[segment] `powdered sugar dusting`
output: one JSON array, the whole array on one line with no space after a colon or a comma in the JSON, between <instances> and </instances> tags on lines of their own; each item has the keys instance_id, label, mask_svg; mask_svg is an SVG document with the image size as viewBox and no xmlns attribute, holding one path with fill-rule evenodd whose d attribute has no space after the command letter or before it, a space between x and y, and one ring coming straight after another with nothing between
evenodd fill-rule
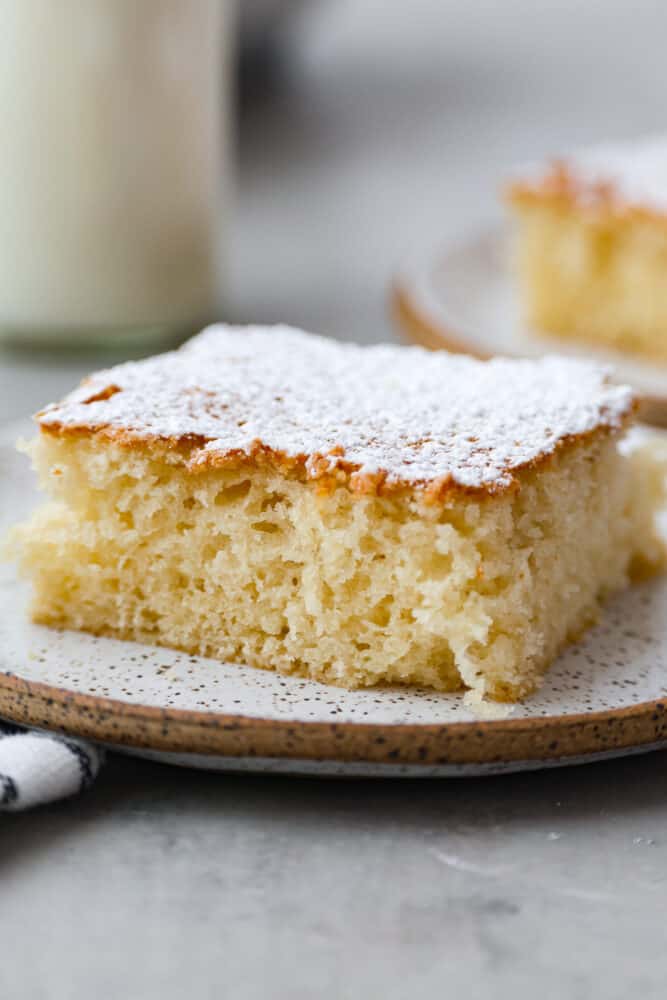
<instances>
[{"instance_id":1,"label":"powdered sugar dusting","mask_svg":"<svg viewBox=\"0 0 667 1000\"><path fill-rule=\"evenodd\" d=\"M253 454L258 445L304 461L312 479L341 466L360 475L378 475L388 483L424 486L445 480L469 488L501 491L512 484L515 470L554 450L561 439L603 427L618 428L633 402L630 388L610 384L607 372L598 366L553 356L538 361L497 359L487 362L414 348L385 345L365 347L328 340L285 327L234 327L215 325L194 338L180 350L97 373L60 403L48 407L38 418L41 425L94 429L110 428L141 436L180 437L193 434L202 441L199 457L223 455L231 451Z\"/></svg>"},{"instance_id":2,"label":"powdered sugar dusting","mask_svg":"<svg viewBox=\"0 0 667 1000\"><path fill-rule=\"evenodd\" d=\"M583 201L597 201L601 195L611 198L624 206L647 209L667 215L667 136L654 136L631 142L601 145L558 159L576 188L578 198Z\"/></svg>"}]
</instances>

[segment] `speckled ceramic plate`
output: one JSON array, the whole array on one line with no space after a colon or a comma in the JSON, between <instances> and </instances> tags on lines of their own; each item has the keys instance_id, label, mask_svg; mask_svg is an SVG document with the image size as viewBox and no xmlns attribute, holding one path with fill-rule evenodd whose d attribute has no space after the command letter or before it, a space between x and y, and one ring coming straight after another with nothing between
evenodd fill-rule
<instances>
[{"instance_id":1,"label":"speckled ceramic plate","mask_svg":"<svg viewBox=\"0 0 667 1000\"><path fill-rule=\"evenodd\" d=\"M427 347L465 353L484 358L493 355L536 357L546 353L559 353L577 357L588 357L613 365L620 380L633 386L643 400L642 418L661 426L667 426L667 365L633 359L621 353L551 338L532 330L522 323L512 274L507 232L495 229L460 244L431 259L416 262L404 270L393 285L393 310L402 331L408 338Z\"/></svg>"},{"instance_id":2,"label":"speckled ceramic plate","mask_svg":"<svg viewBox=\"0 0 667 1000\"><path fill-rule=\"evenodd\" d=\"M496 772L569 763L651 749L667 743L667 581L637 588L613 602L602 624L556 662L541 692L503 717L483 722L466 708L459 696L399 688L347 691L241 666L220 663L167 650L31 625L26 618L26 588L17 582L11 565L0 571L0 715L21 722L88 737L131 752L198 767L350 775L453 775ZM0 433L0 531L25 515L37 499L27 461L12 448L22 428L15 427Z\"/></svg>"}]
</instances>

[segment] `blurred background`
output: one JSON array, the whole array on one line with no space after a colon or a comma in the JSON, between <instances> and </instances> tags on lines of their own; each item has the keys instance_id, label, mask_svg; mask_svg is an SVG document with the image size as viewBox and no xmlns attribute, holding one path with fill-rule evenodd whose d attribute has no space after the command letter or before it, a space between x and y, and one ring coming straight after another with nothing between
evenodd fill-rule
<instances>
[{"instance_id":1,"label":"blurred background","mask_svg":"<svg viewBox=\"0 0 667 1000\"><path fill-rule=\"evenodd\" d=\"M221 298L215 315L241 322L286 322L337 337L371 343L396 338L387 310L387 290L396 270L413 257L432 253L503 217L497 193L504 176L515 163L582 145L664 130L664 49L667 9L659 0L545 0L537 4L528 0L414 0L409 4L390 4L376 0L308 0L266 3L244 0L234 17L233 4L220 0L228 13L211 45L222 46L230 69L221 75L220 116L229 104L228 145L219 165L224 175L224 208L216 222L216 234L224 245ZM86 371L143 351L109 337L102 355L83 340L66 351L13 345L0 348L0 421L23 416L69 389ZM14 80L6 57L0 79L4 158L14 138L6 123L26 116L30 80L49 72L43 57L31 66L29 49L23 49L21 85ZM180 71L187 90L188 66L199 73L214 49L188 48L181 30L186 61ZM46 141L40 147L34 126L30 138L44 154L40 176L52 199L58 196ZM13 287L13 232L6 227L0 241L6 285ZM187 18L210 0L153 0ZM0 0L0 23L7 48L7 30L23 0ZM71 25L54 42L66 63L72 39ZM103 94L91 113L101 134L106 106ZM142 34L129 25L138 65L142 65ZM21 202L7 199L5 218L20 219ZM148 136L159 124L149 108L143 126ZM28 4L55 8L55 0L24 0ZM30 255L25 255L23 282L30 283ZM128 84L128 116L136 103ZM94 0L99 9L122 0ZM41 243L36 213L33 245ZM184 107L180 121L197 118ZM137 87L151 88L150 72Z\"/></svg>"}]
</instances>

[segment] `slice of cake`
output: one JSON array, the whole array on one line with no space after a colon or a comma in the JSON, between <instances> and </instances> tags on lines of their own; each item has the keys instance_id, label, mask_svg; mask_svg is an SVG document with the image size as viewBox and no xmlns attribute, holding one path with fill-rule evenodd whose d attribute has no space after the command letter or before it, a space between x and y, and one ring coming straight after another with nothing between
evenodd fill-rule
<instances>
[{"instance_id":1,"label":"slice of cake","mask_svg":"<svg viewBox=\"0 0 667 1000\"><path fill-rule=\"evenodd\" d=\"M29 448L43 486L53 498L14 534L23 570L34 585L34 621L150 643L348 686L407 682L447 690L465 687L495 699L514 699L533 690L559 649L595 619L602 599L637 571L656 567L663 553L654 530L654 491L643 463L619 451L618 441L634 410L630 390L613 385L599 368L563 359L479 361L415 348L342 344L281 327L262 329L215 326L178 351L95 374L60 404L49 406L37 417L41 433Z\"/></svg>"},{"instance_id":2,"label":"slice of cake","mask_svg":"<svg viewBox=\"0 0 667 1000\"><path fill-rule=\"evenodd\" d=\"M518 275L526 320L537 329L667 361L667 137L615 147L604 147L556 161L511 184L508 198L517 220Z\"/></svg>"}]
</instances>

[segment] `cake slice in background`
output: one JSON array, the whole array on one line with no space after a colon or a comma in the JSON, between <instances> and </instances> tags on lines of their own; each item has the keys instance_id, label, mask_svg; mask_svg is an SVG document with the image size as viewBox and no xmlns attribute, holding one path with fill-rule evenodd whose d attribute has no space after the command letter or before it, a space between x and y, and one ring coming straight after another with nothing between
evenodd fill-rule
<instances>
[{"instance_id":1,"label":"cake slice in background","mask_svg":"<svg viewBox=\"0 0 667 1000\"><path fill-rule=\"evenodd\" d=\"M667 363L667 138L653 138L615 146L605 146L555 160L514 180L508 188L508 200L517 224L517 257L519 285L525 319L533 328L563 337L654 358Z\"/></svg>"},{"instance_id":2,"label":"cake slice in background","mask_svg":"<svg viewBox=\"0 0 667 1000\"><path fill-rule=\"evenodd\" d=\"M635 409L632 393L595 366L559 358L481 361L413 348L343 344L284 328L212 327L175 352L97 373L59 404L49 406L37 417L41 433L28 449L51 500L14 532L14 548L34 591L32 614L37 622L167 646L340 685L419 684L447 691L466 687L482 698L515 699L533 690L560 648L595 620L604 598L637 574L657 569L664 554L655 529L656 490L648 459L625 454L618 445Z\"/></svg>"}]
</instances>

